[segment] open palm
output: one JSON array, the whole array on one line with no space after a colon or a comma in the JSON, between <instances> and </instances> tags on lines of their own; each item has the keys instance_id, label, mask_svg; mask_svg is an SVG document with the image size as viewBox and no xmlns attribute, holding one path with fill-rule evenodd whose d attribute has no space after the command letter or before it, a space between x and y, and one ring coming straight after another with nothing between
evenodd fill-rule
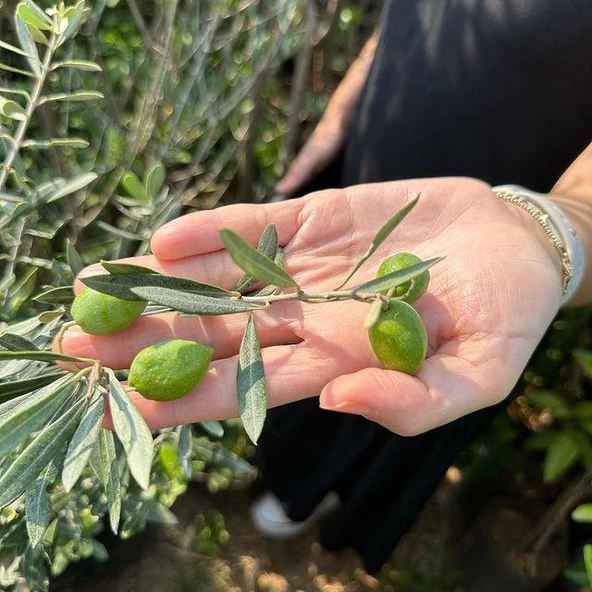
<instances>
[{"instance_id":1,"label":"open palm","mask_svg":"<svg viewBox=\"0 0 592 592\"><path fill-rule=\"evenodd\" d=\"M400 434L414 435L501 400L508 394L559 307L561 274L541 230L516 207L500 201L487 186L473 180L452 178L381 183L315 193L301 199L266 205L237 205L183 216L157 231L152 240L153 254L133 261L172 275L187 277L231 288L243 274L224 250L218 229L230 227L254 245L267 223L275 222L286 257L286 269L308 293L333 290L367 249L376 231L419 190L421 197L416 207L351 281L356 283L374 277L380 260L393 253L407 250L425 259L440 255L446 258L432 269L429 290L415 305L425 323L429 338L428 356L417 375L410 376L381 368L371 349L363 321L369 305L352 301L325 304L279 303L255 315L262 348L270 407L319 394L322 407L364 415ZM159 403L135 397L138 406L152 428L236 416L236 356L246 321L245 314L198 318L167 314L142 317L122 333L110 336L90 336L73 327L64 338L64 353L98 358L112 368L128 368L137 351L159 340L173 337L192 339L212 345L216 356L208 375L193 392L178 401Z\"/></svg>"}]
</instances>

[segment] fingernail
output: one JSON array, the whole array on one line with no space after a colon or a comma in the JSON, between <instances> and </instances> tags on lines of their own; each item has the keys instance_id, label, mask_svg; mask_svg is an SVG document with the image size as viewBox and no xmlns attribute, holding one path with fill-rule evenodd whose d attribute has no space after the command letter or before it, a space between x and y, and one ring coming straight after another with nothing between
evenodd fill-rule
<instances>
[{"instance_id":1,"label":"fingernail","mask_svg":"<svg viewBox=\"0 0 592 592\"><path fill-rule=\"evenodd\" d=\"M339 401L334 403L325 400L321 397L319 404L321 408L326 410L344 413L367 416L372 414L372 410L369 406L350 401Z\"/></svg>"}]
</instances>

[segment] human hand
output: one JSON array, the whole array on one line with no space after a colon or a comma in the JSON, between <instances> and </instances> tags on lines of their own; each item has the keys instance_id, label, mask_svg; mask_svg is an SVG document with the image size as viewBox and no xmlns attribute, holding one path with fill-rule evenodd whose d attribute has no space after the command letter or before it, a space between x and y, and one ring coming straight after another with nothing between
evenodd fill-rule
<instances>
[{"instance_id":1,"label":"human hand","mask_svg":"<svg viewBox=\"0 0 592 592\"><path fill-rule=\"evenodd\" d=\"M242 275L225 250L218 229L230 227L254 245L266 224L274 222L285 250L287 271L307 290L318 292L335 288L368 247L377 229L416 192L422 192L418 204L355 277L356 282L374 277L379 261L393 252L409 251L423 258L445 255L446 259L431 269L429 290L415 305L428 331L428 357L414 377L378 367L362 323L368 306L355 300L318 305L295 302L278 303L255 316L263 354L269 407L320 394L321 407L363 415L402 435L414 435L501 400L509 393L558 309L561 293L559 264L544 232L522 210L497 198L486 185L467 179L435 179L383 183L315 193L300 199L265 205L236 205L188 215L173 221L156 232L152 241L153 254L132 261L165 273L191 278L231 288ZM74 328L67 331L62 343L65 354L98 358L107 366L127 369L138 350L166 338L188 338L212 345L216 359L198 387L184 398L162 404L134 396L136 404L152 428L237 416L236 382L237 353L246 321L243 314L200 318L168 314L141 317L124 332L107 336L89 336Z\"/></svg>"}]
</instances>

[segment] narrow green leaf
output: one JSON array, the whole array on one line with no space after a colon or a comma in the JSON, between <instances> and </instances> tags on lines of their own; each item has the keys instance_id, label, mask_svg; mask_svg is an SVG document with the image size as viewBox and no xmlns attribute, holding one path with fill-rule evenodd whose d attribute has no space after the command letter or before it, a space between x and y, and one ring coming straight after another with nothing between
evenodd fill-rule
<instances>
[{"instance_id":1,"label":"narrow green leaf","mask_svg":"<svg viewBox=\"0 0 592 592\"><path fill-rule=\"evenodd\" d=\"M185 424L177 427L178 441L177 447L179 458L179 462L184 472L186 479L190 480L192 473L192 467L191 463L193 444L193 437L191 425Z\"/></svg>"},{"instance_id":2,"label":"narrow green leaf","mask_svg":"<svg viewBox=\"0 0 592 592\"><path fill-rule=\"evenodd\" d=\"M45 103L62 101L73 102L87 101L100 100L104 98L103 94L97 91L78 91L71 93L55 93L41 97L39 101L39 105L45 104Z\"/></svg>"},{"instance_id":3,"label":"narrow green leaf","mask_svg":"<svg viewBox=\"0 0 592 592\"><path fill-rule=\"evenodd\" d=\"M137 265L125 263L121 263L110 261L101 260L101 265L111 274L134 274L147 273L149 274L162 275L158 272L149 268Z\"/></svg>"},{"instance_id":4,"label":"narrow green leaf","mask_svg":"<svg viewBox=\"0 0 592 592\"><path fill-rule=\"evenodd\" d=\"M576 359L580 364L584 372L588 378L592 378L592 351L589 351L581 349L577 349L572 353Z\"/></svg>"},{"instance_id":5,"label":"narrow green leaf","mask_svg":"<svg viewBox=\"0 0 592 592\"><path fill-rule=\"evenodd\" d=\"M36 390L54 382L65 375L63 371L53 371L47 374L42 374L29 378L0 382L0 403L4 402L26 393L30 393Z\"/></svg>"},{"instance_id":6,"label":"narrow green leaf","mask_svg":"<svg viewBox=\"0 0 592 592\"><path fill-rule=\"evenodd\" d=\"M42 30L51 30L53 23L47 14L33 2L30 0L25 0L27 1L21 2L17 5L16 14L27 24Z\"/></svg>"},{"instance_id":7,"label":"narrow green leaf","mask_svg":"<svg viewBox=\"0 0 592 592\"><path fill-rule=\"evenodd\" d=\"M15 101L6 98L0 95L0 114L1 114L8 118L20 121L24 121L26 117L26 113L24 108L20 104Z\"/></svg>"},{"instance_id":8,"label":"narrow green leaf","mask_svg":"<svg viewBox=\"0 0 592 592\"><path fill-rule=\"evenodd\" d=\"M261 254L272 260L274 260L277 254L279 241L277 231L274 224L269 224L262 234L258 244L257 249ZM246 273L235 286L234 290L239 292L244 293L254 284L257 282L257 279Z\"/></svg>"},{"instance_id":9,"label":"narrow green leaf","mask_svg":"<svg viewBox=\"0 0 592 592\"><path fill-rule=\"evenodd\" d=\"M98 72L102 72L102 67L98 64L94 62L85 60L68 60L54 63L51 69L56 70L60 68L70 68L85 71Z\"/></svg>"},{"instance_id":10,"label":"narrow green leaf","mask_svg":"<svg viewBox=\"0 0 592 592\"><path fill-rule=\"evenodd\" d=\"M364 255L358 261L351 270L346 278L335 290L341 289L351 278L356 272L374 253L378 248L390 235L417 203L419 197L419 193L415 197L402 208L382 226L376 234L370 246Z\"/></svg>"},{"instance_id":11,"label":"narrow green leaf","mask_svg":"<svg viewBox=\"0 0 592 592\"><path fill-rule=\"evenodd\" d=\"M114 440L112 432L104 428L100 428L98 439L105 490L109 510L110 524L113 533L117 535L121 514L121 499L120 478Z\"/></svg>"},{"instance_id":12,"label":"narrow green leaf","mask_svg":"<svg viewBox=\"0 0 592 592\"><path fill-rule=\"evenodd\" d=\"M294 287L298 288L298 284L283 268L248 244L237 234L227 229L222 229L220 232L224 243L230 255L236 264L245 272L258 280L264 281L270 284L282 287Z\"/></svg>"},{"instance_id":13,"label":"narrow green leaf","mask_svg":"<svg viewBox=\"0 0 592 592\"><path fill-rule=\"evenodd\" d=\"M169 527L177 525L179 521L175 514L162 504L154 500L149 506L148 521L155 524L166 527Z\"/></svg>"},{"instance_id":14,"label":"narrow green leaf","mask_svg":"<svg viewBox=\"0 0 592 592\"><path fill-rule=\"evenodd\" d=\"M66 239L66 258L68 266L69 266L73 276L75 277L84 269L85 265L80 255L75 247L72 242L68 239Z\"/></svg>"},{"instance_id":15,"label":"narrow green leaf","mask_svg":"<svg viewBox=\"0 0 592 592\"><path fill-rule=\"evenodd\" d=\"M46 200L49 203L56 201L66 196L76 192L84 188L98 178L97 173L89 172L80 175L69 180L60 187L54 192L49 195Z\"/></svg>"},{"instance_id":16,"label":"narrow green leaf","mask_svg":"<svg viewBox=\"0 0 592 592\"><path fill-rule=\"evenodd\" d=\"M25 70L19 68L13 67L3 63L0 63L0 69L5 71L18 74L27 77L31 78L35 78L35 74ZM22 91L18 89L14 90L14 89L3 88L2 92L8 93L8 92L12 93L21 94L25 96L29 95L26 91Z\"/></svg>"},{"instance_id":17,"label":"narrow green leaf","mask_svg":"<svg viewBox=\"0 0 592 592\"><path fill-rule=\"evenodd\" d=\"M0 41L0 48L4 49L25 57L30 57L26 52L19 48L12 45L1 40Z\"/></svg>"},{"instance_id":18,"label":"narrow green leaf","mask_svg":"<svg viewBox=\"0 0 592 592\"><path fill-rule=\"evenodd\" d=\"M443 257L436 257L391 273L364 283L353 288L353 292L358 294L363 293L377 293L394 288L416 277L443 259Z\"/></svg>"},{"instance_id":19,"label":"narrow green leaf","mask_svg":"<svg viewBox=\"0 0 592 592\"><path fill-rule=\"evenodd\" d=\"M79 402L41 432L35 438L0 477L0 507L7 506L19 497L23 493L30 482L36 478L53 457L57 455L62 447L66 445L75 429L83 409L83 403Z\"/></svg>"},{"instance_id":20,"label":"narrow green leaf","mask_svg":"<svg viewBox=\"0 0 592 592\"><path fill-rule=\"evenodd\" d=\"M49 324L62 317L66 314L65 308L60 308L62 309L56 310L46 311L37 316L38 319L41 324Z\"/></svg>"},{"instance_id":21,"label":"narrow green leaf","mask_svg":"<svg viewBox=\"0 0 592 592\"><path fill-rule=\"evenodd\" d=\"M557 480L571 468L580 456L580 452L578 444L569 433L560 433L554 440L549 447L544 461L544 465L543 469L545 482L553 482Z\"/></svg>"},{"instance_id":22,"label":"narrow green leaf","mask_svg":"<svg viewBox=\"0 0 592 592\"><path fill-rule=\"evenodd\" d=\"M40 429L61 407L73 393L78 381L72 375L68 375L52 384L42 388L0 419L0 457L4 456L16 448L34 432Z\"/></svg>"},{"instance_id":23,"label":"narrow green leaf","mask_svg":"<svg viewBox=\"0 0 592 592\"><path fill-rule=\"evenodd\" d=\"M584 563L585 565L586 573L589 585L592 586L592 544L585 544L583 548Z\"/></svg>"},{"instance_id":24,"label":"narrow green leaf","mask_svg":"<svg viewBox=\"0 0 592 592\"><path fill-rule=\"evenodd\" d=\"M201 315L212 315L231 314L263 309L263 307L233 298L220 298L185 292L180 292L174 289L155 287L135 287L130 290L143 300L147 300L159 305L166 306L170 308L186 314Z\"/></svg>"},{"instance_id":25,"label":"narrow green leaf","mask_svg":"<svg viewBox=\"0 0 592 592\"><path fill-rule=\"evenodd\" d=\"M59 287L46 290L35 296L34 296L33 300L46 304L63 305L69 306L73 301L75 296L71 285L66 287Z\"/></svg>"},{"instance_id":26,"label":"narrow green leaf","mask_svg":"<svg viewBox=\"0 0 592 592\"><path fill-rule=\"evenodd\" d=\"M63 361L81 362L81 359L61 354L48 351L0 351L0 361L7 360L18 360L22 359L40 361L46 362Z\"/></svg>"},{"instance_id":27,"label":"narrow green leaf","mask_svg":"<svg viewBox=\"0 0 592 592\"><path fill-rule=\"evenodd\" d=\"M245 430L253 443L256 444L264 425L267 409L266 383L260 346L252 313L250 316L240 346L237 373L237 388L239 412Z\"/></svg>"},{"instance_id":28,"label":"narrow green leaf","mask_svg":"<svg viewBox=\"0 0 592 592\"><path fill-rule=\"evenodd\" d=\"M67 26L60 38L60 45L66 40L74 36L77 32L85 17L85 5L84 0L80 0L74 7L69 7L66 12L66 15L69 21Z\"/></svg>"},{"instance_id":29,"label":"narrow green leaf","mask_svg":"<svg viewBox=\"0 0 592 592\"><path fill-rule=\"evenodd\" d=\"M59 473L59 469L62 460L64 449L55 456L51 460L38 476L26 489L25 514L27 530L32 547L36 547L41 542L50 523L53 513L50 495L47 488L54 482Z\"/></svg>"},{"instance_id":30,"label":"narrow green leaf","mask_svg":"<svg viewBox=\"0 0 592 592\"><path fill-rule=\"evenodd\" d=\"M163 166L159 164L152 167L147 171L144 184L145 186L145 191L148 197L156 198L164 183L165 179L165 170Z\"/></svg>"},{"instance_id":31,"label":"narrow green leaf","mask_svg":"<svg viewBox=\"0 0 592 592\"><path fill-rule=\"evenodd\" d=\"M41 72L41 63L36 45L27 28L26 23L15 14L15 27L18 39L32 71L36 76L40 76Z\"/></svg>"},{"instance_id":32,"label":"narrow green leaf","mask_svg":"<svg viewBox=\"0 0 592 592\"><path fill-rule=\"evenodd\" d=\"M87 465L92 451L97 441L104 416L106 404L104 396L100 392L96 392L91 402L79 424L70 442L67 450L62 472L62 482L67 491L70 491Z\"/></svg>"},{"instance_id":33,"label":"narrow green leaf","mask_svg":"<svg viewBox=\"0 0 592 592\"><path fill-rule=\"evenodd\" d=\"M146 197L146 190L145 188L136 175L133 172L129 171L124 174L120 183L130 196L136 199L140 200L144 200Z\"/></svg>"},{"instance_id":34,"label":"narrow green leaf","mask_svg":"<svg viewBox=\"0 0 592 592\"><path fill-rule=\"evenodd\" d=\"M31 341L22 336L11 333L5 333L0 336L0 347L4 348L11 351L40 351L38 347Z\"/></svg>"},{"instance_id":35,"label":"narrow green leaf","mask_svg":"<svg viewBox=\"0 0 592 592\"><path fill-rule=\"evenodd\" d=\"M189 293L213 297L211 298L232 297L233 293L219 287L187 279L158 274L138 273L125 274L121 273L90 276L82 279L83 283L95 290L104 293L126 300L141 300L132 288L166 288L172 291Z\"/></svg>"},{"instance_id":36,"label":"narrow green leaf","mask_svg":"<svg viewBox=\"0 0 592 592\"><path fill-rule=\"evenodd\" d=\"M150 481L150 474L153 456L153 440L152 435L142 416L129 397L125 389L117 379L112 371L108 371L109 379L109 401L111 416L116 434L124 449L131 474L140 486L144 489L148 488Z\"/></svg>"},{"instance_id":37,"label":"narrow green leaf","mask_svg":"<svg viewBox=\"0 0 592 592\"><path fill-rule=\"evenodd\" d=\"M224 436L224 429L221 423L217 421L204 421L196 423L205 433L214 438L219 439Z\"/></svg>"},{"instance_id":38,"label":"narrow green leaf","mask_svg":"<svg viewBox=\"0 0 592 592\"><path fill-rule=\"evenodd\" d=\"M572 511L571 516L572 520L576 522L583 523L592 523L592 504L588 503L579 506Z\"/></svg>"},{"instance_id":39,"label":"narrow green leaf","mask_svg":"<svg viewBox=\"0 0 592 592\"><path fill-rule=\"evenodd\" d=\"M48 140L26 140L21 145L22 148L41 150L45 150L56 147L86 148L90 145L88 141L80 138L53 138Z\"/></svg>"},{"instance_id":40,"label":"narrow green leaf","mask_svg":"<svg viewBox=\"0 0 592 592\"><path fill-rule=\"evenodd\" d=\"M551 391L545 390L535 390L527 393L527 399L538 408L547 409L557 418L569 418L571 415L571 409L567 402L559 395Z\"/></svg>"},{"instance_id":41,"label":"narrow green leaf","mask_svg":"<svg viewBox=\"0 0 592 592\"><path fill-rule=\"evenodd\" d=\"M36 43L44 45L49 46L49 41L45 34L38 28L34 26L27 23L26 26L29 33L33 39Z\"/></svg>"}]
</instances>

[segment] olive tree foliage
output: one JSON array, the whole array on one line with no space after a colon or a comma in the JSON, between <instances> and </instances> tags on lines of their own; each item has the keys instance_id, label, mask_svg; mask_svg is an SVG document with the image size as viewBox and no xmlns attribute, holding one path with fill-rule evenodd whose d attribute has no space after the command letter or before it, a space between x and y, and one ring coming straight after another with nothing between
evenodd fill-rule
<instances>
[{"instance_id":1,"label":"olive tree foliage","mask_svg":"<svg viewBox=\"0 0 592 592\"><path fill-rule=\"evenodd\" d=\"M0 589L41 590L71 562L85 557L106 558L106 550L95 538L106 524L122 537L131 536L150 520L170 524L174 519L168 508L192 478L207 478L213 487L231 475L249 475L251 467L224 445L224 427L214 421L151 433L131 402L117 374L92 363L86 369L74 371L65 355L51 353L51 345L67 322L73 279L85 263L147 252L151 231L189 206L212 207L224 196L239 166L240 154L252 136L257 107L268 118L268 142L276 141L283 132L272 75L280 64L295 53L308 31L300 2L213 0L207 1L104 2L49 5L25 0L0 22L0 366ZM101 427L107 400L113 416L114 432Z\"/></svg>"}]
</instances>

